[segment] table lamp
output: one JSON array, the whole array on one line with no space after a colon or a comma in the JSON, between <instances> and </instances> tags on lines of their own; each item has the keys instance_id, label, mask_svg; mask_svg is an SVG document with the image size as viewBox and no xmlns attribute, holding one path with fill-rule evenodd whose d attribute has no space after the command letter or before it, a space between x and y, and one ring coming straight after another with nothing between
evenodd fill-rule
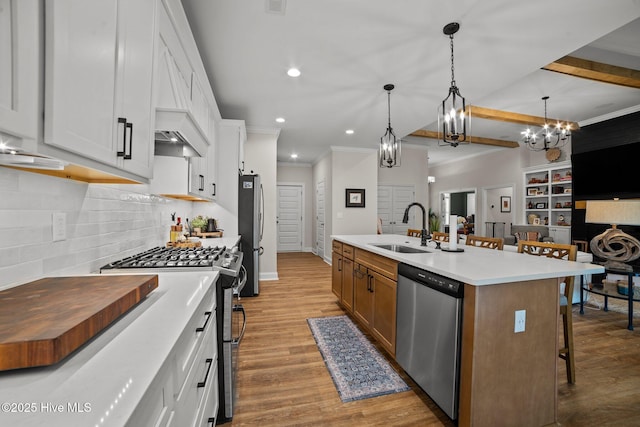
<instances>
[{"instance_id":1,"label":"table lamp","mask_svg":"<svg viewBox=\"0 0 640 427\"><path fill-rule=\"evenodd\" d=\"M590 241L590 247L593 254L607 260L603 266L608 269L627 271L634 270L628 263L640 257L640 240L618 229L616 225L640 225L640 199L617 200L587 201L585 223L610 224L611 228L596 236Z\"/></svg>"}]
</instances>

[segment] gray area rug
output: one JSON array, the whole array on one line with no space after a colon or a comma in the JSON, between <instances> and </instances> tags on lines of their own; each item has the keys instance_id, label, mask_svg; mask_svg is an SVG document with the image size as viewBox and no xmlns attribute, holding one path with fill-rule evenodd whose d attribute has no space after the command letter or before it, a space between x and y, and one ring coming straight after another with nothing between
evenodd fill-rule
<instances>
[{"instance_id":1,"label":"gray area rug","mask_svg":"<svg viewBox=\"0 0 640 427\"><path fill-rule=\"evenodd\" d=\"M408 386L386 360L346 315L338 316L307 319L309 326L342 401L347 402L410 390Z\"/></svg>"}]
</instances>

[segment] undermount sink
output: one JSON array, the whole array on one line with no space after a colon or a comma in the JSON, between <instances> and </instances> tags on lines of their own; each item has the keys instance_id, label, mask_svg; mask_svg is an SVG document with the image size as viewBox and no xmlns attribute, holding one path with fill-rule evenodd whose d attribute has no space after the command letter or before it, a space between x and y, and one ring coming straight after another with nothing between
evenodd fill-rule
<instances>
[{"instance_id":1,"label":"undermount sink","mask_svg":"<svg viewBox=\"0 0 640 427\"><path fill-rule=\"evenodd\" d=\"M408 246L395 244L372 244L372 246L391 251L401 253L430 253L431 251L426 250Z\"/></svg>"}]
</instances>

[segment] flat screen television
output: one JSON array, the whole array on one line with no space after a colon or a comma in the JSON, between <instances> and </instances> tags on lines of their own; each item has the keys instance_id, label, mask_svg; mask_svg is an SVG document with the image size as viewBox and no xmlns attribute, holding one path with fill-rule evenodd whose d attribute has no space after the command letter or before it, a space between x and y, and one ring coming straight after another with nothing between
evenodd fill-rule
<instances>
[{"instance_id":1,"label":"flat screen television","mask_svg":"<svg viewBox=\"0 0 640 427\"><path fill-rule=\"evenodd\" d=\"M622 199L635 198L640 198L640 141L635 143L606 148L582 153L572 154L572 188L574 200L607 199L618 197Z\"/></svg>"}]
</instances>

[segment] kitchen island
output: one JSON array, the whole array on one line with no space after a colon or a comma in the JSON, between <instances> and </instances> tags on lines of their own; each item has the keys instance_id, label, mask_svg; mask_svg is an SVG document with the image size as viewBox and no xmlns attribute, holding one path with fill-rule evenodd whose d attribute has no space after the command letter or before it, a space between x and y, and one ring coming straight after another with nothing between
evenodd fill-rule
<instances>
[{"instance_id":1,"label":"kitchen island","mask_svg":"<svg viewBox=\"0 0 640 427\"><path fill-rule=\"evenodd\" d=\"M490 426L499 425L539 426L556 423L557 417L557 378L559 311L559 286L564 277L604 272L603 267L598 265L528 256L509 251L500 251L459 245L465 252L445 252L435 248L433 241L426 247L421 247L419 238L396 235L334 235L334 242L354 252L354 271L361 270L360 261L370 258L400 262L462 282L464 286L461 337L458 425ZM394 252L375 245L402 245L425 250L429 252L406 253ZM515 311L526 310L526 323L524 332L515 332ZM380 323L395 325L395 317ZM353 313L357 312L357 301L352 298L354 304ZM366 268L376 268L374 264L368 264ZM356 283L354 293L358 292Z\"/></svg>"},{"instance_id":2,"label":"kitchen island","mask_svg":"<svg viewBox=\"0 0 640 427\"><path fill-rule=\"evenodd\" d=\"M200 362L200 353L206 353L208 358L215 358L215 317L204 313L215 309L215 283L218 272L158 273L158 287L137 305L88 342L57 364L40 368L30 368L0 372L0 426L103 426L108 427L165 425L172 418L175 425L190 425L196 414L195 403L190 407L191 376L197 381L203 381L206 364ZM208 418L217 414L217 376L214 359L205 387L198 388L198 393L215 393L215 399L206 399ZM203 326L203 333L195 333L195 326ZM180 412L183 405L187 410Z\"/></svg>"}]
</instances>

